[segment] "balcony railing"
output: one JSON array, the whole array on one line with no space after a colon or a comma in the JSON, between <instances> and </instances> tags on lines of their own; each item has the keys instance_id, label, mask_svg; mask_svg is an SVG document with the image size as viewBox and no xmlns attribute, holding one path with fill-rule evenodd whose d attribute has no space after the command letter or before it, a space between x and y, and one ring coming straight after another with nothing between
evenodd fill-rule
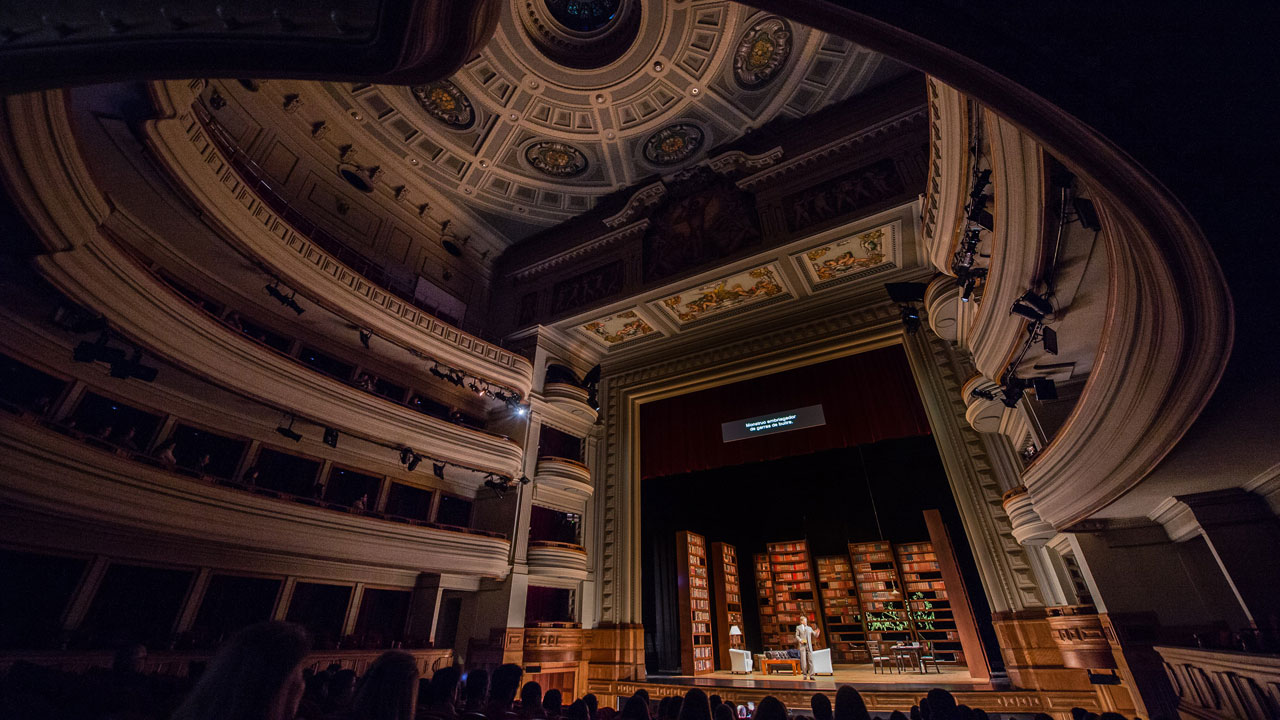
<instances>
[{"instance_id":1,"label":"balcony railing","mask_svg":"<svg viewBox=\"0 0 1280 720\"><path fill-rule=\"evenodd\" d=\"M585 579L587 574L587 552L582 546L570 543L540 540L534 540L529 542L528 561L531 575L539 575L575 579Z\"/></svg>"},{"instance_id":2,"label":"balcony railing","mask_svg":"<svg viewBox=\"0 0 1280 720\"><path fill-rule=\"evenodd\" d=\"M507 536L502 533L433 522L370 510L360 511L346 505L293 494L273 489L204 474L196 469L166 463L150 455L87 434L67 425L23 414L20 419L30 424L82 443L87 450L125 460L158 471L181 477L205 482L212 486L231 488L266 498L324 509L349 516L353 515L412 526L505 540ZM15 415L14 407L6 405L2 407Z\"/></svg>"},{"instance_id":3,"label":"balcony railing","mask_svg":"<svg viewBox=\"0 0 1280 720\"><path fill-rule=\"evenodd\" d=\"M1181 716L1225 720L1232 719L1269 720L1280 716L1280 655L1263 654L1164 646L1156 646L1179 702Z\"/></svg>"}]
</instances>

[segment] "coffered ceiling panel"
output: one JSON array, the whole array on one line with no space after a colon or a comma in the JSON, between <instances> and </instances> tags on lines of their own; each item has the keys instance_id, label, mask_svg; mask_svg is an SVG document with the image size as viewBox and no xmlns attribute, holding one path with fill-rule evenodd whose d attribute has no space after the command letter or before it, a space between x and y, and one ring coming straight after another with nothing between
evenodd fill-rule
<instances>
[{"instance_id":1,"label":"coffered ceiling panel","mask_svg":"<svg viewBox=\"0 0 1280 720\"><path fill-rule=\"evenodd\" d=\"M488 246L502 247L587 211L602 197L657 175L668 175L699 163L713 150L777 118L804 116L908 71L880 56L840 39L737 3L720 1L601 0L566 3L547 0L507 0L494 39L452 77L423 86L403 87L273 80L260 94L237 82L223 82L217 86L291 147L300 167L332 175L340 161L352 163L373 179L374 190L357 198L362 205L404 208L404 197L417 206L421 223L432 226L447 217L460 234L473 234ZM331 139L319 144L320 127Z\"/></svg>"}]
</instances>

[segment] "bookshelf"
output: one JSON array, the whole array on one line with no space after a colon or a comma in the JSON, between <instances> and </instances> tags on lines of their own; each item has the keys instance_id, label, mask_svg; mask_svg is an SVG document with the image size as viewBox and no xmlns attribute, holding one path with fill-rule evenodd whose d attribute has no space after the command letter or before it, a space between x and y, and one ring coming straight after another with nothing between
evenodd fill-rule
<instances>
[{"instance_id":1,"label":"bookshelf","mask_svg":"<svg viewBox=\"0 0 1280 720\"><path fill-rule=\"evenodd\" d=\"M901 584L892 546L887 542L849 543L849 551L853 572L857 585L856 589L862 610L863 625L866 640L878 641L885 645L912 641L913 637L911 622L905 610Z\"/></svg>"},{"instance_id":2,"label":"bookshelf","mask_svg":"<svg viewBox=\"0 0 1280 720\"><path fill-rule=\"evenodd\" d=\"M773 580L774 605L781 648L791 646L794 630L802 614L812 618L812 623L820 632L814 643L814 650L826 645L825 629L819 607L810 556L806 541L768 543L768 557Z\"/></svg>"},{"instance_id":3,"label":"bookshelf","mask_svg":"<svg viewBox=\"0 0 1280 720\"><path fill-rule=\"evenodd\" d=\"M731 668L729 648L744 649L743 635L730 635L730 627L736 626L741 629L743 624L741 587L736 549L733 545L719 542L714 542L711 547L712 576L714 588L716 629L717 633L717 654L722 671Z\"/></svg>"},{"instance_id":4,"label":"bookshelf","mask_svg":"<svg viewBox=\"0 0 1280 720\"><path fill-rule=\"evenodd\" d=\"M827 645L831 648L833 662L851 663L868 661L868 656L853 572L849 557L836 555L816 557L818 584L827 636Z\"/></svg>"},{"instance_id":5,"label":"bookshelf","mask_svg":"<svg viewBox=\"0 0 1280 720\"><path fill-rule=\"evenodd\" d=\"M931 543L926 542L900 544L895 547L898 565L911 621L919 638L932 641L938 661L964 664L965 658L950 600L938 559Z\"/></svg>"},{"instance_id":6,"label":"bookshelf","mask_svg":"<svg viewBox=\"0 0 1280 720\"><path fill-rule=\"evenodd\" d=\"M761 641L765 649L774 650L783 648L778 622L774 605L775 600L771 568L767 552L753 555L753 565L755 574L757 598L760 620Z\"/></svg>"},{"instance_id":7,"label":"bookshelf","mask_svg":"<svg viewBox=\"0 0 1280 720\"><path fill-rule=\"evenodd\" d=\"M688 531L679 531L676 535L676 558L681 573L678 579L682 675L697 675L712 672L714 668L712 637L712 619L706 543L702 536Z\"/></svg>"}]
</instances>

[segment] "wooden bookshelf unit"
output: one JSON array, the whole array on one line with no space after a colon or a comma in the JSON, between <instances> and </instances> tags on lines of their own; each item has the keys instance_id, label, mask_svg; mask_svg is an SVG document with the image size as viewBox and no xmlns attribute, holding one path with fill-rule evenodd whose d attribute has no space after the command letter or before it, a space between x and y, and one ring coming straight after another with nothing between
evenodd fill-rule
<instances>
[{"instance_id":1,"label":"wooden bookshelf unit","mask_svg":"<svg viewBox=\"0 0 1280 720\"><path fill-rule=\"evenodd\" d=\"M730 635L730 627L737 626L741 631L743 623L741 587L736 549L733 545L715 541L711 547L712 576L714 588L716 629L717 633L717 655L721 670L727 670L732 668L729 648L744 649L743 635Z\"/></svg>"},{"instance_id":2,"label":"wooden bookshelf unit","mask_svg":"<svg viewBox=\"0 0 1280 720\"><path fill-rule=\"evenodd\" d=\"M820 631L819 636L814 642L814 650L826 645L825 630L819 606L811 560L806 541L768 543L769 566L772 572L775 602L774 606L780 637L779 649L793 646L794 630L802 614L810 618L812 624Z\"/></svg>"},{"instance_id":3,"label":"wooden bookshelf unit","mask_svg":"<svg viewBox=\"0 0 1280 720\"><path fill-rule=\"evenodd\" d=\"M816 563L823 616L827 634L827 644L831 649L833 663L848 663L869 661L855 581L849 558L837 555L816 557Z\"/></svg>"},{"instance_id":4,"label":"wooden bookshelf unit","mask_svg":"<svg viewBox=\"0 0 1280 720\"><path fill-rule=\"evenodd\" d=\"M912 625L905 607L901 581L898 572L894 553L890 542L849 543L849 550L853 571L857 584L857 594L861 604L863 625L866 640L879 641L883 646L914 641Z\"/></svg>"},{"instance_id":5,"label":"wooden bookshelf unit","mask_svg":"<svg viewBox=\"0 0 1280 720\"><path fill-rule=\"evenodd\" d=\"M918 542L895 545L897 560L911 621L919 638L932 642L938 661L961 664L966 663L947 589L943 579L940 565L931 542Z\"/></svg>"},{"instance_id":6,"label":"wooden bookshelf unit","mask_svg":"<svg viewBox=\"0 0 1280 720\"><path fill-rule=\"evenodd\" d=\"M753 564L756 581L757 601L760 621L761 641L765 650L772 650L783 649L782 640L775 608L775 597L769 556L766 552L753 555Z\"/></svg>"},{"instance_id":7,"label":"wooden bookshelf unit","mask_svg":"<svg viewBox=\"0 0 1280 720\"><path fill-rule=\"evenodd\" d=\"M712 635L712 619L706 543L702 536L688 531L678 531L677 535L676 550L680 575L678 582L681 637L680 635L682 675L698 675L714 671Z\"/></svg>"}]
</instances>

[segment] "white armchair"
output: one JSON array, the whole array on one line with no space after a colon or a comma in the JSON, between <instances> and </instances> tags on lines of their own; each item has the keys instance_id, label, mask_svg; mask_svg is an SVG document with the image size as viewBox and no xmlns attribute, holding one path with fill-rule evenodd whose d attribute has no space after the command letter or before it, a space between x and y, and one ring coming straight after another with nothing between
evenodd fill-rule
<instances>
[{"instance_id":1,"label":"white armchair","mask_svg":"<svg viewBox=\"0 0 1280 720\"><path fill-rule=\"evenodd\" d=\"M814 674L819 675L833 675L832 657L830 648L819 649L812 652L814 670Z\"/></svg>"},{"instance_id":2,"label":"white armchair","mask_svg":"<svg viewBox=\"0 0 1280 720\"><path fill-rule=\"evenodd\" d=\"M744 673L748 674L752 673L753 667L753 661L750 651L733 648L729 650L731 662L731 667L730 669L732 673Z\"/></svg>"}]
</instances>

